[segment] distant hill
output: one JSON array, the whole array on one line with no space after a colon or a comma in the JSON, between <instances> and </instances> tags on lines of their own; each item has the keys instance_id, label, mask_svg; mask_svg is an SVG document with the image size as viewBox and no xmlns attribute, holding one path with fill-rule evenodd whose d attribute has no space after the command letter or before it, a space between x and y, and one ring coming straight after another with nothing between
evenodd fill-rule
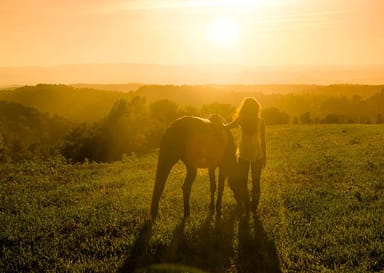
<instances>
[{"instance_id":1,"label":"distant hill","mask_svg":"<svg viewBox=\"0 0 384 273\"><path fill-rule=\"evenodd\" d=\"M75 87L76 88L86 88L98 90L109 91L129 92L137 90L139 88L145 84L137 83L117 84L99 84L93 83L95 84L89 83L91 84L80 83L82 84L72 84L71 86Z\"/></svg>"},{"instance_id":2,"label":"distant hill","mask_svg":"<svg viewBox=\"0 0 384 273\"><path fill-rule=\"evenodd\" d=\"M188 88L196 91L200 89L203 94L205 90L211 92L216 92L223 93L220 91L225 91L235 93L240 93L251 96L256 94L271 95L275 94L276 95L299 94L337 96L343 96L350 97L357 95L366 98L371 96L379 92L384 89L384 84L378 85L348 84L317 85L301 84L302 85L296 84L257 84L253 85L205 85L183 86L172 86L182 89ZM145 89L149 91L151 89L156 88L156 86L144 86L139 87L138 91ZM161 86L166 90L165 86ZM218 94L213 94L212 97ZM157 95L161 97L161 94Z\"/></svg>"},{"instance_id":3,"label":"distant hill","mask_svg":"<svg viewBox=\"0 0 384 273\"><path fill-rule=\"evenodd\" d=\"M317 84L324 85L345 83L352 84L384 84L384 65L360 66L286 66L255 67L234 65L167 65L145 64L70 64L47 67L0 67L0 86L23 85L27 84L50 83L76 84L80 83L91 84L97 83L104 84L118 84L130 82L149 84L186 84L190 85L211 84L243 84L247 85L260 84Z\"/></svg>"},{"instance_id":4,"label":"distant hill","mask_svg":"<svg viewBox=\"0 0 384 273\"><path fill-rule=\"evenodd\" d=\"M13 102L38 109L40 112L63 117L71 121L86 122L94 122L103 118L108 112L114 103L116 101L120 99L128 99L132 97L132 93L114 92L85 88L76 88L64 85L56 85L41 84L34 86L26 86L14 89L15 90L4 90L0 91L0 101L6 101Z\"/></svg>"},{"instance_id":5,"label":"distant hill","mask_svg":"<svg viewBox=\"0 0 384 273\"><path fill-rule=\"evenodd\" d=\"M129 92L111 91L87 88L77 88L66 85L58 85L41 84L34 86L28 86L7 90L0 90L0 101L5 101L17 103L38 109L40 112L63 117L68 120L75 122L95 122L105 117L117 100L130 100L135 96L143 97L148 105L159 100L171 100L182 108L190 106L199 108L205 105L215 103L227 104L236 107L240 104L244 97L253 96L257 98L265 108L276 107L292 116L297 116L303 113L308 112L321 117L328 113L336 113L352 115L363 115L370 116L372 120L377 113L382 113L384 108L383 103L384 85L330 85L326 86L316 85L145 85ZM121 88L128 91L131 85L96 85L99 89L104 86L109 89Z\"/></svg>"}]
</instances>

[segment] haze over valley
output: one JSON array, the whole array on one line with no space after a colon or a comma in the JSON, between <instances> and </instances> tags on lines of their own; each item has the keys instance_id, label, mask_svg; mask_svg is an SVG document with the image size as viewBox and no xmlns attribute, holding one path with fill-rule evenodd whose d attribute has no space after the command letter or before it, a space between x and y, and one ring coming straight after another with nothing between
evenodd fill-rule
<instances>
[{"instance_id":1,"label":"haze over valley","mask_svg":"<svg viewBox=\"0 0 384 273\"><path fill-rule=\"evenodd\" d=\"M40 83L60 83L64 84L93 83L106 84L111 83L115 84L122 83L161 84L198 84L243 84L247 85L256 84L318 84L322 85L337 84L380 84L384 82L384 65L346 66L257 66L231 65L166 65L144 64L123 64L78 64L53 66L5 67L0 67L0 87L16 85L34 85Z\"/></svg>"}]
</instances>

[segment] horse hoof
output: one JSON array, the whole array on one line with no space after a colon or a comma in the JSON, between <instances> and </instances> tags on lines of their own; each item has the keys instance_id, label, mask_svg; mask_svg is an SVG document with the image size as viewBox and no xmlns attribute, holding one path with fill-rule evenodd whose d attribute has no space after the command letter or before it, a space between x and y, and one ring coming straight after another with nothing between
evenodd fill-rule
<instances>
[{"instance_id":1,"label":"horse hoof","mask_svg":"<svg viewBox=\"0 0 384 273\"><path fill-rule=\"evenodd\" d=\"M185 219L190 217L190 211L189 210L185 210L184 213L184 217Z\"/></svg>"},{"instance_id":2,"label":"horse hoof","mask_svg":"<svg viewBox=\"0 0 384 273\"><path fill-rule=\"evenodd\" d=\"M216 213L216 219L221 220L222 217L220 216L222 216L221 213Z\"/></svg>"},{"instance_id":3,"label":"horse hoof","mask_svg":"<svg viewBox=\"0 0 384 273\"><path fill-rule=\"evenodd\" d=\"M217 209L216 211L216 215L217 217L221 217L221 213L222 215L221 210L222 209Z\"/></svg>"}]
</instances>

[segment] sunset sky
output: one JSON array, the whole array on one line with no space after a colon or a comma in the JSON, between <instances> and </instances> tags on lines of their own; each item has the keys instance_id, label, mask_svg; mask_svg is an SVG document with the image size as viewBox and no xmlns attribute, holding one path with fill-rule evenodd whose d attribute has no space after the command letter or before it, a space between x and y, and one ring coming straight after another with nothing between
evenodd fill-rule
<instances>
[{"instance_id":1,"label":"sunset sky","mask_svg":"<svg viewBox=\"0 0 384 273\"><path fill-rule=\"evenodd\" d=\"M0 66L46 66L64 64L103 63L187 64L237 64L253 66L268 65L351 65L384 64L384 0L243 0L206 0L65 0L1 0L0 11Z\"/></svg>"}]
</instances>

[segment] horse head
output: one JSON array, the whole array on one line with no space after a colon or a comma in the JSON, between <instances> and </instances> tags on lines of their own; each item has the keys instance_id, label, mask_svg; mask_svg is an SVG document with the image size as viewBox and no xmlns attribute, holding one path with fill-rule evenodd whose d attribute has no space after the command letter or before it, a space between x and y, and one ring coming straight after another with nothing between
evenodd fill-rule
<instances>
[{"instance_id":1,"label":"horse head","mask_svg":"<svg viewBox=\"0 0 384 273\"><path fill-rule=\"evenodd\" d=\"M242 183L238 173L238 169L237 158L236 154L237 148L232 134L230 130L224 126L226 123L225 119L221 116L217 114L211 114L208 119L213 123L220 127L221 131L222 129L226 135L226 146L225 151L221 165L219 167L223 169L227 174L228 179L228 183L233 193L239 207L246 210L249 205L248 203L249 197L248 190L247 186Z\"/></svg>"}]
</instances>

